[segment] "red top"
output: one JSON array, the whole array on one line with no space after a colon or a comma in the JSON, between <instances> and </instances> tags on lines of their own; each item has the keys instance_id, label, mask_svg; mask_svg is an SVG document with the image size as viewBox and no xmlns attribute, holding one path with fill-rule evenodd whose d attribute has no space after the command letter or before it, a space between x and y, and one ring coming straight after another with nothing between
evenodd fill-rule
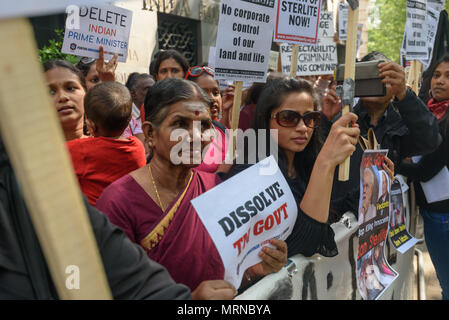
<instances>
[{"instance_id":1,"label":"red top","mask_svg":"<svg viewBox=\"0 0 449 320\"><path fill-rule=\"evenodd\" d=\"M72 140L67 142L67 146L71 156L73 165L82 191L88 198L89 201L93 206L105 188L114 181L146 164L145 151L142 142L133 136L126 140L113 139L105 137L92 137Z\"/></svg>"}]
</instances>

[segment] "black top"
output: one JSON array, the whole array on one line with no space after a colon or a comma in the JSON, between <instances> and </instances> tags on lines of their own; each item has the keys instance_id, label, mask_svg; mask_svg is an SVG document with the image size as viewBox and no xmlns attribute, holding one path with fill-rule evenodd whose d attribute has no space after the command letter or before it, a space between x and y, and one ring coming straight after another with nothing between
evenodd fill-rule
<instances>
[{"instance_id":1,"label":"black top","mask_svg":"<svg viewBox=\"0 0 449 320\"><path fill-rule=\"evenodd\" d=\"M288 256L290 257L297 254L301 254L307 257L311 256L316 253L320 254L327 257L332 257L338 254L337 246L334 238L335 234L329 223L321 223L312 218L300 209L300 204L305 192L308 182L308 178L305 173L299 171L296 178L292 179L284 175L289 186L297 203L298 213L292 232L286 240L288 251ZM220 176L223 178L228 178L250 167L248 164L236 164L231 169L229 173L226 177Z\"/></svg>"},{"instance_id":2,"label":"black top","mask_svg":"<svg viewBox=\"0 0 449 320\"><path fill-rule=\"evenodd\" d=\"M449 213L449 200L445 200L428 204L422 189L420 181L426 182L432 178L444 168L449 166L449 132L448 128L449 113L440 121L440 132L443 137L443 141L439 147L433 152L422 157L418 163L409 163L403 162L400 167L401 173L410 178L414 183L416 194L416 200L418 205L422 208L432 212L445 213ZM444 121L447 125L442 125Z\"/></svg>"},{"instance_id":3,"label":"black top","mask_svg":"<svg viewBox=\"0 0 449 320\"><path fill-rule=\"evenodd\" d=\"M0 139L0 299L59 299L51 278L19 187L3 146ZM123 231L111 224L106 216L90 205L85 197L84 200L98 246L112 294L115 299L190 299L190 292L187 287L174 282L164 267L149 259L143 249L131 242Z\"/></svg>"},{"instance_id":4,"label":"black top","mask_svg":"<svg viewBox=\"0 0 449 320\"><path fill-rule=\"evenodd\" d=\"M363 105L361 100L354 108L354 112L359 118L357 122L359 124L361 136L367 138L368 129L373 128L380 148L389 150L388 157L392 160L395 165L395 173L402 173L400 170L400 163L404 158L412 156L426 154L435 150L440 144L442 140L438 130L438 124L437 120L427 107L411 90L407 90L406 96L403 100L399 101L395 99L389 104L385 112L374 128L370 123L370 117L368 111ZM334 176L334 182L332 194L332 199L340 203L347 204L338 208L340 216L348 210L355 210L354 213L357 213L359 199L360 179L360 167L363 151L358 143L356 149L350 159L350 176L347 182L338 181L338 171ZM324 117L323 132L327 135L332 124Z\"/></svg>"}]
</instances>

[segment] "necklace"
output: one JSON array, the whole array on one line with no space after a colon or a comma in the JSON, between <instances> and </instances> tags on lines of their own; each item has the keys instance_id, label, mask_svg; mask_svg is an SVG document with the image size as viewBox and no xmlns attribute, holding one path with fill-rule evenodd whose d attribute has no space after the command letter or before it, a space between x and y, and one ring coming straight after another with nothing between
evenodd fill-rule
<instances>
[{"instance_id":1,"label":"necklace","mask_svg":"<svg viewBox=\"0 0 449 320\"><path fill-rule=\"evenodd\" d=\"M150 164L148 165L150 176L152 181L153 187L155 191L159 204L159 205L163 212L165 212L165 210L162 204L162 202L159 195L156 185L155 181L152 174L151 166Z\"/></svg>"}]
</instances>

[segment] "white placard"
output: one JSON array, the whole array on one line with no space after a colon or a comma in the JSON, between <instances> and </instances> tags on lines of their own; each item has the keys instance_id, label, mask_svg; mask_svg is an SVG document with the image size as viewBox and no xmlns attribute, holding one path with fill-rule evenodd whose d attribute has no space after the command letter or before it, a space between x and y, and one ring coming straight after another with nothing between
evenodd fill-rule
<instances>
[{"instance_id":1,"label":"white placard","mask_svg":"<svg viewBox=\"0 0 449 320\"><path fill-rule=\"evenodd\" d=\"M245 81L252 82L265 82L267 74L271 44L271 35L273 31L274 7L274 0L222 0L220 6L220 13L216 45L215 62L215 78L219 80Z\"/></svg>"},{"instance_id":2,"label":"white placard","mask_svg":"<svg viewBox=\"0 0 449 320\"><path fill-rule=\"evenodd\" d=\"M427 0L427 5L428 9L430 7L439 13L443 10L445 2L445 0Z\"/></svg>"},{"instance_id":3,"label":"white placard","mask_svg":"<svg viewBox=\"0 0 449 320\"><path fill-rule=\"evenodd\" d=\"M86 57L99 58L99 48L101 44L104 47L105 59L109 60L117 53L119 62L126 62L129 45L129 38L132 21L132 11L118 7L109 5L96 5L92 6L81 6L71 13L76 16L79 14L79 22L75 18L76 23L71 23L73 16L69 15L67 19L62 50L60 50L64 53Z\"/></svg>"},{"instance_id":4,"label":"white placard","mask_svg":"<svg viewBox=\"0 0 449 320\"><path fill-rule=\"evenodd\" d=\"M338 63L336 45L332 38L320 38L316 46L299 46L298 65L297 76L322 75L333 74L334 70ZM292 45L283 42L280 47L281 53L282 71L288 74L290 70L292 51Z\"/></svg>"},{"instance_id":5,"label":"white placard","mask_svg":"<svg viewBox=\"0 0 449 320\"><path fill-rule=\"evenodd\" d=\"M423 59L419 60L423 63L423 70L426 70L429 66L432 58L435 39L438 28L439 16L440 12L428 5L427 4L426 17L426 21L428 33L427 33L428 55L428 59Z\"/></svg>"},{"instance_id":6,"label":"white placard","mask_svg":"<svg viewBox=\"0 0 449 320\"><path fill-rule=\"evenodd\" d=\"M149 73L149 67L153 51L157 43L157 13L149 10L141 10L142 6L142 2L139 0L127 0L129 1L116 2L114 5L133 11L133 17L129 40L129 45L127 61L126 63L119 63L115 71L116 79L119 82L125 84L130 74L134 72L145 73Z\"/></svg>"},{"instance_id":7,"label":"white placard","mask_svg":"<svg viewBox=\"0 0 449 320\"><path fill-rule=\"evenodd\" d=\"M407 15L405 27L406 33L406 60L413 60L428 59L427 29L426 18L426 0L407 0L406 16Z\"/></svg>"},{"instance_id":8,"label":"white placard","mask_svg":"<svg viewBox=\"0 0 449 320\"><path fill-rule=\"evenodd\" d=\"M347 39L348 19L349 10L349 6L347 3L341 2L339 3L338 12L338 32L339 40L342 41L346 41Z\"/></svg>"},{"instance_id":9,"label":"white placard","mask_svg":"<svg viewBox=\"0 0 449 320\"><path fill-rule=\"evenodd\" d=\"M79 5L105 4L112 2L109 0L47 0L43 1L29 0L16 0L12 1L3 1L2 6L0 12L0 19L8 18L23 17L30 17L34 16L55 14L57 13L64 12L68 6Z\"/></svg>"},{"instance_id":10,"label":"white placard","mask_svg":"<svg viewBox=\"0 0 449 320\"><path fill-rule=\"evenodd\" d=\"M274 37L274 42L283 42L299 44L316 44L318 37L318 29L321 5L321 1L315 0L289 0L291 1L278 0L276 8L276 17Z\"/></svg>"},{"instance_id":11,"label":"white placard","mask_svg":"<svg viewBox=\"0 0 449 320\"><path fill-rule=\"evenodd\" d=\"M428 203L432 203L449 199L449 171L447 165L441 169L439 173L437 174L431 179L426 182L420 182L425 196ZM415 163L419 162L422 156L414 156L411 160Z\"/></svg>"},{"instance_id":12,"label":"white placard","mask_svg":"<svg viewBox=\"0 0 449 320\"><path fill-rule=\"evenodd\" d=\"M245 270L261 261L258 255L261 249L268 244L269 239L275 238L284 240L290 235L297 217L297 204L290 189L273 156L270 156L196 198L191 201L202 222L208 231L221 257L225 270L225 275L224 279L239 288ZM276 169L274 174L261 174L266 166Z\"/></svg>"}]
</instances>

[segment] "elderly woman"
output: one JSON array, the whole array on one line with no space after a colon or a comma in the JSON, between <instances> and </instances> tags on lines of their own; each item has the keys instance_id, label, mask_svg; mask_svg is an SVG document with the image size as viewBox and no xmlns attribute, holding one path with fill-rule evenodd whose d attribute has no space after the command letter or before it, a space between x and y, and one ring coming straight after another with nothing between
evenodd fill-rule
<instances>
[{"instance_id":1,"label":"elderly woman","mask_svg":"<svg viewBox=\"0 0 449 320\"><path fill-rule=\"evenodd\" d=\"M185 284L193 290L202 285L210 285L209 280L217 280L221 288L229 288L229 284L223 281L224 267L219 254L212 240L189 201L212 188L220 182L217 175L192 169L201 162L201 153L210 142L200 138L212 125L210 110L211 102L205 93L194 82L178 79L166 79L157 82L149 91L145 100L146 118L143 129L147 139L153 150L153 156L148 165L135 171L111 184L104 192L97 203L97 208L106 213L112 222L124 230L131 240L141 245L146 251L149 257L166 267L175 281ZM250 268L253 276L261 276L280 270L287 260L287 248L285 242L273 239L271 243L276 249L265 247L259 252L262 262ZM194 148L193 139L201 139L201 151ZM184 133L180 141L172 141L171 136ZM201 125L201 129L194 128L194 121ZM218 286L212 286L214 291ZM225 295L224 298L233 298Z\"/></svg>"}]
</instances>

